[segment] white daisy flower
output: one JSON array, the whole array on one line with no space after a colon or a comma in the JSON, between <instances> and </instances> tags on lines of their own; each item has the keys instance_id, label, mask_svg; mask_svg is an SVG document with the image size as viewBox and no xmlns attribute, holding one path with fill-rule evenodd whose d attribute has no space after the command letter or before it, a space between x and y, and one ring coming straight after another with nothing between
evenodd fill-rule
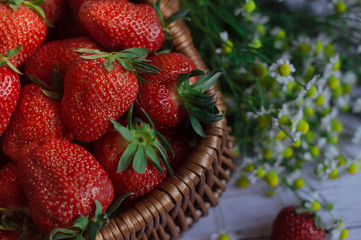
<instances>
[{"instance_id":1,"label":"white daisy flower","mask_svg":"<svg viewBox=\"0 0 361 240\"><path fill-rule=\"evenodd\" d=\"M233 44L229 39L229 36L227 31L222 31L224 32L220 32L220 37L223 42L221 48L218 48L215 50L216 54L223 54L221 53L227 54L231 52L232 52Z\"/></svg>"},{"instance_id":2,"label":"white daisy flower","mask_svg":"<svg viewBox=\"0 0 361 240\"><path fill-rule=\"evenodd\" d=\"M332 161L338 156L339 156L340 153L337 147L333 145L327 145L325 148L325 158Z\"/></svg>"},{"instance_id":3,"label":"white daisy flower","mask_svg":"<svg viewBox=\"0 0 361 240\"><path fill-rule=\"evenodd\" d=\"M295 50L302 54L309 54L309 53L314 51L314 44L308 36L301 35L297 37L297 39L292 42L292 43L295 48Z\"/></svg>"},{"instance_id":4,"label":"white daisy flower","mask_svg":"<svg viewBox=\"0 0 361 240\"><path fill-rule=\"evenodd\" d=\"M269 67L269 71L272 77L273 76L276 80L276 81L280 83L281 84L286 85L290 82L293 82L294 80L293 76L290 74L296 71L294 67L289 61L289 60L282 59L278 59L276 63L274 63Z\"/></svg>"},{"instance_id":5,"label":"white daisy flower","mask_svg":"<svg viewBox=\"0 0 361 240\"><path fill-rule=\"evenodd\" d=\"M357 100L353 103L352 110L353 113L361 113L361 98L357 98L359 99L355 99Z\"/></svg>"},{"instance_id":6,"label":"white daisy flower","mask_svg":"<svg viewBox=\"0 0 361 240\"><path fill-rule=\"evenodd\" d=\"M296 100L295 101L297 104L300 100L301 101L311 88L313 86L314 86L315 81L319 78L319 75L315 75L307 84L304 89L303 87L299 94ZM310 98L312 99L316 97L316 94L315 94Z\"/></svg>"},{"instance_id":7,"label":"white daisy flower","mask_svg":"<svg viewBox=\"0 0 361 240\"><path fill-rule=\"evenodd\" d=\"M260 110L259 111L255 113L251 112L247 112L247 117L250 118L257 118L264 115L270 114L272 111L272 106L270 106L270 109L266 110L264 110L266 109L262 106Z\"/></svg>"},{"instance_id":8,"label":"white daisy flower","mask_svg":"<svg viewBox=\"0 0 361 240\"><path fill-rule=\"evenodd\" d=\"M237 240L238 238L236 234L234 233L227 233L223 230L222 230L217 233L212 234L210 238L210 240L219 240L222 236L227 235L228 235L228 239L231 240Z\"/></svg>"},{"instance_id":9,"label":"white daisy flower","mask_svg":"<svg viewBox=\"0 0 361 240\"><path fill-rule=\"evenodd\" d=\"M259 13L254 13L251 17L251 19L250 19L253 23L257 24L261 24L263 25L267 23L268 21L269 23L270 18L268 16L264 16Z\"/></svg>"},{"instance_id":10,"label":"white daisy flower","mask_svg":"<svg viewBox=\"0 0 361 240\"><path fill-rule=\"evenodd\" d=\"M352 86L354 86L356 84L357 80L357 74L356 76L355 72L351 71L347 71L344 75L343 78L343 82Z\"/></svg>"},{"instance_id":11,"label":"white daisy flower","mask_svg":"<svg viewBox=\"0 0 361 240\"><path fill-rule=\"evenodd\" d=\"M361 142L361 127L357 127L355 132L354 133L353 138L352 136L351 142L355 144L360 144Z\"/></svg>"},{"instance_id":12,"label":"white daisy flower","mask_svg":"<svg viewBox=\"0 0 361 240\"><path fill-rule=\"evenodd\" d=\"M320 137L317 141L317 146L320 150L321 149L325 147L327 143L327 139L324 137Z\"/></svg>"},{"instance_id":13,"label":"white daisy flower","mask_svg":"<svg viewBox=\"0 0 361 240\"><path fill-rule=\"evenodd\" d=\"M303 109L299 109L299 110L296 115L292 124L292 131L291 129L292 134L296 133L296 130L298 122L303 119Z\"/></svg>"}]
</instances>

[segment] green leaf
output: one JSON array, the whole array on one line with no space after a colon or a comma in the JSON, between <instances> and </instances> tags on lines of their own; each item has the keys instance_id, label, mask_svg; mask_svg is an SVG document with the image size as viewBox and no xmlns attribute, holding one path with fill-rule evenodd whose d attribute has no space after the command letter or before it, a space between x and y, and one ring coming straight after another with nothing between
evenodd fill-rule
<instances>
[{"instance_id":1,"label":"green leaf","mask_svg":"<svg viewBox=\"0 0 361 240\"><path fill-rule=\"evenodd\" d=\"M174 157L175 154L174 151L171 146L163 135L157 131L156 130L156 135L157 137L160 141L163 146L170 152L172 157Z\"/></svg>"},{"instance_id":2,"label":"green leaf","mask_svg":"<svg viewBox=\"0 0 361 240\"><path fill-rule=\"evenodd\" d=\"M101 229L101 225L96 222L90 221L86 232L87 238L87 240L96 240L96 236L100 229Z\"/></svg>"},{"instance_id":3,"label":"green leaf","mask_svg":"<svg viewBox=\"0 0 361 240\"><path fill-rule=\"evenodd\" d=\"M188 73L182 73L177 76L177 87L179 88L183 82L189 79L189 78L198 76L206 74L203 71L199 70L194 70Z\"/></svg>"},{"instance_id":4,"label":"green leaf","mask_svg":"<svg viewBox=\"0 0 361 240\"><path fill-rule=\"evenodd\" d=\"M310 208L298 207L300 208L297 208L294 210L296 214L301 214L306 212L310 213L314 212L314 210Z\"/></svg>"},{"instance_id":5,"label":"green leaf","mask_svg":"<svg viewBox=\"0 0 361 240\"><path fill-rule=\"evenodd\" d=\"M121 134L128 142L133 142L134 140L132 132L127 128L123 126L119 123L116 121L111 120L112 124L113 123L115 130Z\"/></svg>"},{"instance_id":6,"label":"green leaf","mask_svg":"<svg viewBox=\"0 0 361 240\"><path fill-rule=\"evenodd\" d=\"M99 54L89 55L82 55L80 56L84 59L92 60L101 58L105 58L109 57L109 54L103 53Z\"/></svg>"},{"instance_id":7,"label":"green leaf","mask_svg":"<svg viewBox=\"0 0 361 240\"><path fill-rule=\"evenodd\" d=\"M113 59L110 57L106 58L106 59L103 64L105 68L108 72L111 72L112 71L114 67L114 63L115 59Z\"/></svg>"},{"instance_id":8,"label":"green leaf","mask_svg":"<svg viewBox=\"0 0 361 240\"><path fill-rule=\"evenodd\" d=\"M74 223L73 226L74 227L81 229L82 231L86 231L85 230L87 227L89 222L87 218L88 217L86 217L82 215L78 217Z\"/></svg>"},{"instance_id":9,"label":"green leaf","mask_svg":"<svg viewBox=\"0 0 361 240\"><path fill-rule=\"evenodd\" d=\"M44 19L46 20L47 23L46 17L44 12L43 9L39 6L35 4L33 3L35 2L23 1L24 6L26 6L28 8L32 10Z\"/></svg>"},{"instance_id":10,"label":"green leaf","mask_svg":"<svg viewBox=\"0 0 361 240\"><path fill-rule=\"evenodd\" d=\"M79 48L78 49L74 49L74 51L81 53L87 53L96 54L98 55L103 53L99 50L95 49Z\"/></svg>"},{"instance_id":11,"label":"green leaf","mask_svg":"<svg viewBox=\"0 0 361 240\"><path fill-rule=\"evenodd\" d=\"M186 106L189 114L190 115L194 117L198 120L203 123L211 123L219 121L224 117L224 114L218 114L217 112L215 113L205 111L195 106L189 105L190 106Z\"/></svg>"},{"instance_id":12,"label":"green leaf","mask_svg":"<svg viewBox=\"0 0 361 240\"><path fill-rule=\"evenodd\" d=\"M54 68L52 74L52 78L51 83L52 89L53 89L62 97L64 93L64 78L59 72L59 68L57 63L55 61Z\"/></svg>"},{"instance_id":13,"label":"green leaf","mask_svg":"<svg viewBox=\"0 0 361 240\"><path fill-rule=\"evenodd\" d=\"M166 151L162 145L160 143L157 148L157 150L163 163L165 166L169 174L172 176L174 175L173 171L170 165L169 166L168 157Z\"/></svg>"},{"instance_id":14,"label":"green leaf","mask_svg":"<svg viewBox=\"0 0 361 240\"><path fill-rule=\"evenodd\" d=\"M316 215L314 219L314 223L317 229L322 229L322 224L320 216Z\"/></svg>"},{"instance_id":15,"label":"green leaf","mask_svg":"<svg viewBox=\"0 0 361 240\"><path fill-rule=\"evenodd\" d=\"M126 169L127 169L133 159L133 158L138 146L134 143L131 143L124 152L121 157L118 163L118 166L117 173L121 172Z\"/></svg>"},{"instance_id":16,"label":"green leaf","mask_svg":"<svg viewBox=\"0 0 361 240\"><path fill-rule=\"evenodd\" d=\"M131 49L127 49L115 54L115 58L116 57L127 59L137 59L141 58L145 59L145 58L148 54L150 51L150 49L144 48L129 48Z\"/></svg>"},{"instance_id":17,"label":"green leaf","mask_svg":"<svg viewBox=\"0 0 361 240\"><path fill-rule=\"evenodd\" d=\"M8 58L9 58L13 57L19 53L22 47L22 45L20 45L16 47L10 50L9 51L8 49L6 54Z\"/></svg>"},{"instance_id":18,"label":"green leaf","mask_svg":"<svg viewBox=\"0 0 361 240\"><path fill-rule=\"evenodd\" d=\"M217 71L212 71L208 73L203 76L190 87L193 89L198 89L201 91L199 92L204 92L207 90L217 82L222 74L223 74L223 71L219 71L215 70Z\"/></svg>"},{"instance_id":19,"label":"green leaf","mask_svg":"<svg viewBox=\"0 0 361 240\"><path fill-rule=\"evenodd\" d=\"M144 146L143 145L139 145L134 157L133 164L133 168L136 172L140 174L144 173L147 163L147 158L145 152Z\"/></svg>"},{"instance_id":20,"label":"green leaf","mask_svg":"<svg viewBox=\"0 0 361 240\"><path fill-rule=\"evenodd\" d=\"M112 204L107 210L106 212L108 216L110 216L116 212L119 208L121 204L124 200L126 198L129 196L134 195L134 193L133 192L129 192L123 195L115 201Z\"/></svg>"},{"instance_id":21,"label":"green leaf","mask_svg":"<svg viewBox=\"0 0 361 240\"><path fill-rule=\"evenodd\" d=\"M121 59L120 60L116 59L123 67L125 69L132 72L135 72L136 70L133 66L133 64L129 61L131 60L127 60Z\"/></svg>"},{"instance_id":22,"label":"green leaf","mask_svg":"<svg viewBox=\"0 0 361 240\"><path fill-rule=\"evenodd\" d=\"M60 228L56 228L52 230L49 235L49 240L53 240L62 239L72 238L83 234L82 233L80 230L70 229Z\"/></svg>"},{"instance_id":23,"label":"green leaf","mask_svg":"<svg viewBox=\"0 0 361 240\"><path fill-rule=\"evenodd\" d=\"M163 174L161 175L165 175L164 173L158 157L156 153L153 148L154 147L149 146L145 146L145 150L147 155L157 170L161 173Z\"/></svg>"},{"instance_id":24,"label":"green leaf","mask_svg":"<svg viewBox=\"0 0 361 240\"><path fill-rule=\"evenodd\" d=\"M101 203L97 200L95 200L96 207L95 214L95 218L98 219L99 219L102 213L102 207Z\"/></svg>"},{"instance_id":25,"label":"green leaf","mask_svg":"<svg viewBox=\"0 0 361 240\"><path fill-rule=\"evenodd\" d=\"M170 16L167 21L167 25L169 25L175 21L179 19L185 19L186 15L188 15L189 11L188 9L181 9Z\"/></svg>"},{"instance_id":26,"label":"green leaf","mask_svg":"<svg viewBox=\"0 0 361 240\"><path fill-rule=\"evenodd\" d=\"M6 64L15 72L21 75L23 74L10 62L11 61L6 60Z\"/></svg>"},{"instance_id":27,"label":"green leaf","mask_svg":"<svg viewBox=\"0 0 361 240\"><path fill-rule=\"evenodd\" d=\"M135 62L133 65L134 68L136 69L137 73L159 73L161 70L158 68L152 65L148 64L144 62Z\"/></svg>"},{"instance_id":28,"label":"green leaf","mask_svg":"<svg viewBox=\"0 0 361 240\"><path fill-rule=\"evenodd\" d=\"M60 100L61 100L62 97L61 97L59 93L53 91L49 91L47 90L41 89L45 96L46 96L53 99Z\"/></svg>"},{"instance_id":29,"label":"green leaf","mask_svg":"<svg viewBox=\"0 0 361 240\"><path fill-rule=\"evenodd\" d=\"M25 75L35 84L38 85L42 88L46 89L47 90L53 90L52 87L51 87L43 81L32 75L28 74Z\"/></svg>"},{"instance_id":30,"label":"green leaf","mask_svg":"<svg viewBox=\"0 0 361 240\"><path fill-rule=\"evenodd\" d=\"M129 109L128 108L127 119L127 127L128 129L132 129L133 127L132 117L134 106L134 105L133 103Z\"/></svg>"},{"instance_id":31,"label":"green leaf","mask_svg":"<svg viewBox=\"0 0 361 240\"><path fill-rule=\"evenodd\" d=\"M190 120L192 127L197 134L202 137L207 137L207 136L204 131L202 126L198 120L194 117L191 115L189 115Z\"/></svg>"}]
</instances>

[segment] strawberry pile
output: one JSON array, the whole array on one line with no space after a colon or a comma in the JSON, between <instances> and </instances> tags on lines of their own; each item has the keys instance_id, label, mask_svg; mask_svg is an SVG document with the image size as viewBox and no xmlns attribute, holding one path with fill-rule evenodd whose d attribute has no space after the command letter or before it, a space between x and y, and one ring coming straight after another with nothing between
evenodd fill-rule
<instances>
[{"instance_id":1,"label":"strawberry pile","mask_svg":"<svg viewBox=\"0 0 361 240\"><path fill-rule=\"evenodd\" d=\"M169 31L165 28L169 25L160 14L159 2L153 6L125 0L2 0L0 4L0 161L0 240L15 239L80 239L84 236L94 240L97 232L109 222L109 217L121 206L125 207L141 198L168 177L172 177L174 168L181 166L197 139L206 136L204 129L207 124L221 120L224 116L216 107L217 96L207 94L207 90L217 81L221 74L218 70L205 73L197 69L192 61L180 53L166 51ZM179 12L169 19L175 20L185 12Z\"/></svg>"}]
</instances>

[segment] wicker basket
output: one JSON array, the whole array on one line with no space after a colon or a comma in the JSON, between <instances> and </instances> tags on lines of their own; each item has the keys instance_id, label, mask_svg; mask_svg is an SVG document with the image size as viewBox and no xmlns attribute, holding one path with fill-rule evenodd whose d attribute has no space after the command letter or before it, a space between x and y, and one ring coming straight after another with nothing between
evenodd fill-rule
<instances>
[{"instance_id":1,"label":"wicker basket","mask_svg":"<svg viewBox=\"0 0 361 240\"><path fill-rule=\"evenodd\" d=\"M208 209L212 206L216 206L220 195L226 190L226 183L229 179L230 173L235 167L233 163L234 156L230 150L233 146L234 142L232 137L228 136L226 120L225 118L220 121L209 126L206 131L208 137L201 140L182 166L176 170L175 177L169 177L155 189L148 194L144 199L135 203L132 207L121 212L116 216L111 219L110 224L97 235L97 240L146 239L178 239L195 222L199 221L200 217L208 214ZM185 26L180 19L170 25L170 31L173 37L173 51L182 53L194 61L198 68L204 71L208 71L199 54L193 44L189 29ZM161 10L165 18L169 17L173 13L179 9L179 4L178 0L162 0ZM224 112L226 109L220 92L217 93L219 97L217 105L220 110ZM213 86L210 92L217 92L217 87Z\"/></svg>"}]
</instances>

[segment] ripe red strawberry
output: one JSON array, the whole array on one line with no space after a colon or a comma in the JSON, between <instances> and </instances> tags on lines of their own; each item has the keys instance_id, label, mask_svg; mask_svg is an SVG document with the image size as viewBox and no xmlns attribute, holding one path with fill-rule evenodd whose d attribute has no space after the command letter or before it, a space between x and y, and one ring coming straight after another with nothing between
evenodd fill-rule
<instances>
[{"instance_id":1,"label":"ripe red strawberry","mask_svg":"<svg viewBox=\"0 0 361 240\"><path fill-rule=\"evenodd\" d=\"M315 216L307 212L302 213L298 214L295 211L297 208L293 206L289 206L282 209L278 214L276 218L273 223L272 227L271 240L312 240L325 240L325 232L321 228L317 228L315 224Z\"/></svg>"},{"instance_id":2,"label":"ripe red strawberry","mask_svg":"<svg viewBox=\"0 0 361 240\"><path fill-rule=\"evenodd\" d=\"M29 56L42 44L45 39L47 30L46 24L44 19L36 13L28 8L20 4L16 11L9 6L9 3L4 2L0 2L0 53L5 53L7 49L12 49L22 44L21 52L9 60L17 67L21 65L26 59ZM28 5L32 5L28 1Z\"/></svg>"},{"instance_id":3,"label":"ripe red strawberry","mask_svg":"<svg viewBox=\"0 0 361 240\"><path fill-rule=\"evenodd\" d=\"M185 134L182 130L177 128L172 128L174 129L160 130L160 132L165 138L173 150L175 156L171 157L171 153L168 152L169 158L169 163L172 168L172 169L176 169L182 165L191 151L191 148L188 142L184 140Z\"/></svg>"},{"instance_id":4,"label":"ripe red strawberry","mask_svg":"<svg viewBox=\"0 0 361 240\"><path fill-rule=\"evenodd\" d=\"M14 49L7 52L9 53L0 56L0 64L7 64L7 66L0 67L0 137L8 125L11 117L15 109L17 101L19 96L20 90L20 80L18 74L14 71L17 71L12 64L8 62L9 58L16 55L20 48L16 48Z\"/></svg>"},{"instance_id":5,"label":"ripe red strawberry","mask_svg":"<svg viewBox=\"0 0 361 240\"><path fill-rule=\"evenodd\" d=\"M204 73L200 71L191 72L197 68L194 63L183 55L179 53L167 53L149 57L150 64L160 69L160 73L146 73L141 76L146 80L142 85L138 98L139 105L147 112L157 128L171 128L175 127L189 115L191 120L192 125L198 134L204 136L203 131L200 127L200 122L208 123L217 121L221 119L224 115L218 114L218 110L215 105L214 97L203 93L219 78L219 72L211 72L203 76L198 80L193 76L201 75Z\"/></svg>"},{"instance_id":6,"label":"ripe red strawberry","mask_svg":"<svg viewBox=\"0 0 361 240\"><path fill-rule=\"evenodd\" d=\"M83 50L86 52L92 52L96 55L79 56L67 70L64 82L64 94L61 103L61 115L64 123L77 139L86 142L95 141L101 137L111 125L111 120L119 119L135 101L139 87L137 77L133 72L147 64L141 62L145 57L149 50L143 49L131 49L116 53L102 53L96 50ZM127 60L123 59L130 57L133 59ZM133 66L129 63L132 62ZM150 68L154 71L153 67Z\"/></svg>"},{"instance_id":7,"label":"ripe red strawberry","mask_svg":"<svg viewBox=\"0 0 361 240\"><path fill-rule=\"evenodd\" d=\"M66 140L71 140L72 138L71 134L67 131L60 119L60 101L47 97L39 86L34 84L30 84L22 88L17 106L9 126L3 135L2 142L2 149L12 160L16 161L24 154L32 149L32 148L37 147L38 142L50 137L54 137Z\"/></svg>"},{"instance_id":8,"label":"ripe red strawberry","mask_svg":"<svg viewBox=\"0 0 361 240\"><path fill-rule=\"evenodd\" d=\"M146 4L134 4L124 0L98 0L96 1L87 1L82 4L79 11L79 15L80 19L92 37L96 39L100 44L110 51L119 51L123 49L138 47L151 49L151 53L157 51L161 47L164 40L164 32L159 18L155 10L150 6Z\"/></svg>"},{"instance_id":9,"label":"ripe red strawberry","mask_svg":"<svg viewBox=\"0 0 361 240\"><path fill-rule=\"evenodd\" d=\"M25 194L21 186L19 178L18 179L17 174L16 163L11 162L6 165L0 170L0 185L2 186L0 189L0 208L17 208L27 206Z\"/></svg>"},{"instance_id":10,"label":"ripe red strawberry","mask_svg":"<svg viewBox=\"0 0 361 240\"><path fill-rule=\"evenodd\" d=\"M81 54L77 52L73 49L83 48L94 49L101 49L90 37L82 36L83 37L71 38L73 39L60 40L46 43L36 50L36 52L31 56L28 59L25 63L25 73L36 77L49 85L51 83L53 71L56 62L59 68L58 72L64 77L68 67L76 57Z\"/></svg>"},{"instance_id":11,"label":"ripe red strawberry","mask_svg":"<svg viewBox=\"0 0 361 240\"><path fill-rule=\"evenodd\" d=\"M4 230L0 230L0 240L14 240L18 239L19 235L17 232L13 231Z\"/></svg>"},{"instance_id":12,"label":"ripe red strawberry","mask_svg":"<svg viewBox=\"0 0 361 240\"><path fill-rule=\"evenodd\" d=\"M115 128L110 131L94 144L94 155L109 175L113 183L116 195L122 195L127 192L132 192L135 194L130 198L137 198L144 195L156 187L165 177L166 170L172 175L172 171L167 161L167 154L163 144L167 144L162 139L160 134L156 131L148 124L138 119L133 123L125 127L117 122L113 122ZM130 117L128 117L128 123L131 122ZM130 109L128 116L132 113Z\"/></svg>"},{"instance_id":13,"label":"ripe red strawberry","mask_svg":"<svg viewBox=\"0 0 361 240\"><path fill-rule=\"evenodd\" d=\"M41 7L43 10L45 14L47 20L50 24L55 25L60 19L64 14L66 9L66 4L65 0L45 0Z\"/></svg>"},{"instance_id":14,"label":"ripe red strawberry","mask_svg":"<svg viewBox=\"0 0 361 240\"><path fill-rule=\"evenodd\" d=\"M113 189L112 184L108 176L104 170L92 155L79 145L53 138L44 141L41 146L33 151L30 155L18 162L18 175L28 200L31 215L36 225L43 231L48 232L57 227L71 227L76 219L81 216L88 216L93 214L95 210L97 200L101 205L102 211L105 211L113 200Z\"/></svg>"}]
</instances>

